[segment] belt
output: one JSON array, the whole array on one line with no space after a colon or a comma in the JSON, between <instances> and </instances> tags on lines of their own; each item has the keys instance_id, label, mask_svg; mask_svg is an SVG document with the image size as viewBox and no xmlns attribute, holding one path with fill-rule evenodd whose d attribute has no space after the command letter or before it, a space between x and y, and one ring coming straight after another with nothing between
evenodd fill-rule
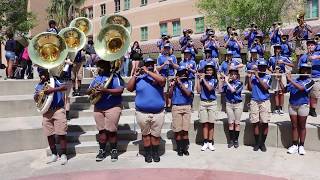
<instances>
[{"instance_id":1,"label":"belt","mask_svg":"<svg viewBox=\"0 0 320 180\"><path fill-rule=\"evenodd\" d=\"M64 108L62 107L51 107L47 110L50 111L55 111L61 108Z\"/></svg>"},{"instance_id":2,"label":"belt","mask_svg":"<svg viewBox=\"0 0 320 180\"><path fill-rule=\"evenodd\" d=\"M190 105L192 104L172 104L175 106L183 106Z\"/></svg>"},{"instance_id":3,"label":"belt","mask_svg":"<svg viewBox=\"0 0 320 180\"><path fill-rule=\"evenodd\" d=\"M241 101L232 101L234 102L230 101L227 101L228 103L233 104L237 104L243 102Z\"/></svg>"},{"instance_id":4,"label":"belt","mask_svg":"<svg viewBox=\"0 0 320 180\"><path fill-rule=\"evenodd\" d=\"M209 102L214 102L216 100L202 100L200 101Z\"/></svg>"}]
</instances>

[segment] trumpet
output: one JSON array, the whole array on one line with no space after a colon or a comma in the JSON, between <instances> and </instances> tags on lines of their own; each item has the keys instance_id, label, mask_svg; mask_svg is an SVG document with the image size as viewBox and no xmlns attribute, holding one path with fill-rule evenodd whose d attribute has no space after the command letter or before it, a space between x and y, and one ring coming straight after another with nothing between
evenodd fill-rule
<instances>
[{"instance_id":1,"label":"trumpet","mask_svg":"<svg viewBox=\"0 0 320 180\"><path fill-rule=\"evenodd\" d=\"M282 42L286 42L287 40L287 36L282 36L281 38Z\"/></svg>"},{"instance_id":2,"label":"trumpet","mask_svg":"<svg viewBox=\"0 0 320 180\"><path fill-rule=\"evenodd\" d=\"M190 36L191 35L193 34L193 30L191 29L187 29L186 33Z\"/></svg>"}]
</instances>

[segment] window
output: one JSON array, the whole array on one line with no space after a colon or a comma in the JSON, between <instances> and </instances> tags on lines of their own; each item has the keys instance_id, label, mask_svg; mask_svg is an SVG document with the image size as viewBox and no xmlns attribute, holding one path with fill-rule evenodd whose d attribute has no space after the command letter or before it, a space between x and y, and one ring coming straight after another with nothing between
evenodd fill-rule
<instances>
[{"instance_id":1,"label":"window","mask_svg":"<svg viewBox=\"0 0 320 180\"><path fill-rule=\"evenodd\" d=\"M93 18L93 7L89 7L88 10L88 18L91 19Z\"/></svg>"},{"instance_id":2,"label":"window","mask_svg":"<svg viewBox=\"0 0 320 180\"><path fill-rule=\"evenodd\" d=\"M160 36L164 33L168 34L167 29L167 23L161 23L160 26Z\"/></svg>"},{"instance_id":3,"label":"window","mask_svg":"<svg viewBox=\"0 0 320 180\"><path fill-rule=\"evenodd\" d=\"M141 0L141 6L143 6L147 5L148 1L146 0Z\"/></svg>"},{"instance_id":4,"label":"window","mask_svg":"<svg viewBox=\"0 0 320 180\"><path fill-rule=\"evenodd\" d=\"M130 0L124 0L124 10L126 10L130 9Z\"/></svg>"},{"instance_id":5,"label":"window","mask_svg":"<svg viewBox=\"0 0 320 180\"><path fill-rule=\"evenodd\" d=\"M204 18L202 17L198 17L200 18L195 18L196 26L196 33L200 33L204 32Z\"/></svg>"},{"instance_id":6,"label":"window","mask_svg":"<svg viewBox=\"0 0 320 180\"><path fill-rule=\"evenodd\" d=\"M101 12L101 16L104 16L106 13L106 5L105 4L101 4L100 7Z\"/></svg>"},{"instance_id":7,"label":"window","mask_svg":"<svg viewBox=\"0 0 320 180\"><path fill-rule=\"evenodd\" d=\"M120 0L116 0L114 1L115 3L115 12L119 12L120 10Z\"/></svg>"},{"instance_id":8,"label":"window","mask_svg":"<svg viewBox=\"0 0 320 180\"><path fill-rule=\"evenodd\" d=\"M180 22L181 21L174 21L173 23L172 21L173 29L173 36L179 36L181 31Z\"/></svg>"},{"instance_id":9,"label":"window","mask_svg":"<svg viewBox=\"0 0 320 180\"><path fill-rule=\"evenodd\" d=\"M141 41L147 41L148 39L148 27L141 27Z\"/></svg>"},{"instance_id":10,"label":"window","mask_svg":"<svg viewBox=\"0 0 320 180\"><path fill-rule=\"evenodd\" d=\"M305 6L305 19L307 19L318 18L319 16L318 9L319 11L318 0L307 0Z\"/></svg>"}]
</instances>

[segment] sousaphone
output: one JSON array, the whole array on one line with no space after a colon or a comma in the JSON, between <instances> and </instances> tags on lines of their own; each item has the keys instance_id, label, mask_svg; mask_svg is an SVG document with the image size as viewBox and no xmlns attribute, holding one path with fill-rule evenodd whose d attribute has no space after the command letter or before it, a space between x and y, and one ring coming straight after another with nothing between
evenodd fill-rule
<instances>
[{"instance_id":1,"label":"sousaphone","mask_svg":"<svg viewBox=\"0 0 320 180\"><path fill-rule=\"evenodd\" d=\"M91 34L93 30L93 25L92 23L88 18L84 17L78 17L71 21L71 22L69 26L69 27L73 27L77 28L81 31L87 36Z\"/></svg>"},{"instance_id":2,"label":"sousaphone","mask_svg":"<svg viewBox=\"0 0 320 180\"><path fill-rule=\"evenodd\" d=\"M130 23L126 17L119 15L113 15L111 16L103 16L101 19L101 26L102 28L108 25L116 24L124 26L129 32L130 35L132 31L132 27Z\"/></svg>"},{"instance_id":3,"label":"sousaphone","mask_svg":"<svg viewBox=\"0 0 320 180\"><path fill-rule=\"evenodd\" d=\"M58 66L62 64L67 56L68 52L67 46L63 38L59 35L54 33L48 32L43 32L33 37L29 44L28 49L29 54L30 58L33 63L38 65L49 70ZM43 114L48 111L49 108L53 99L53 93L45 96L44 91L51 87L54 88L54 79L50 74L50 81L44 85L44 88L38 93L39 95L38 101L36 103L37 111Z\"/></svg>"}]
</instances>

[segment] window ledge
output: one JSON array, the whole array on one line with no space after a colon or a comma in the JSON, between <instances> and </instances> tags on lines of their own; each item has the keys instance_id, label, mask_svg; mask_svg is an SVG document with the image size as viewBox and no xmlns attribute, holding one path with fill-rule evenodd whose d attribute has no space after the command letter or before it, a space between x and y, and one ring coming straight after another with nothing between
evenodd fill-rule
<instances>
[{"instance_id":1,"label":"window ledge","mask_svg":"<svg viewBox=\"0 0 320 180\"><path fill-rule=\"evenodd\" d=\"M313 17L311 18L305 19L305 21L309 21L318 20L320 18L318 17Z\"/></svg>"},{"instance_id":2,"label":"window ledge","mask_svg":"<svg viewBox=\"0 0 320 180\"><path fill-rule=\"evenodd\" d=\"M126 11L131 9L129 8L125 8L127 9L123 9L123 11Z\"/></svg>"},{"instance_id":3,"label":"window ledge","mask_svg":"<svg viewBox=\"0 0 320 180\"><path fill-rule=\"evenodd\" d=\"M121 11L119 10L117 11L113 12L115 13L119 13Z\"/></svg>"},{"instance_id":4,"label":"window ledge","mask_svg":"<svg viewBox=\"0 0 320 180\"><path fill-rule=\"evenodd\" d=\"M141 4L140 7L146 6L148 4Z\"/></svg>"}]
</instances>

